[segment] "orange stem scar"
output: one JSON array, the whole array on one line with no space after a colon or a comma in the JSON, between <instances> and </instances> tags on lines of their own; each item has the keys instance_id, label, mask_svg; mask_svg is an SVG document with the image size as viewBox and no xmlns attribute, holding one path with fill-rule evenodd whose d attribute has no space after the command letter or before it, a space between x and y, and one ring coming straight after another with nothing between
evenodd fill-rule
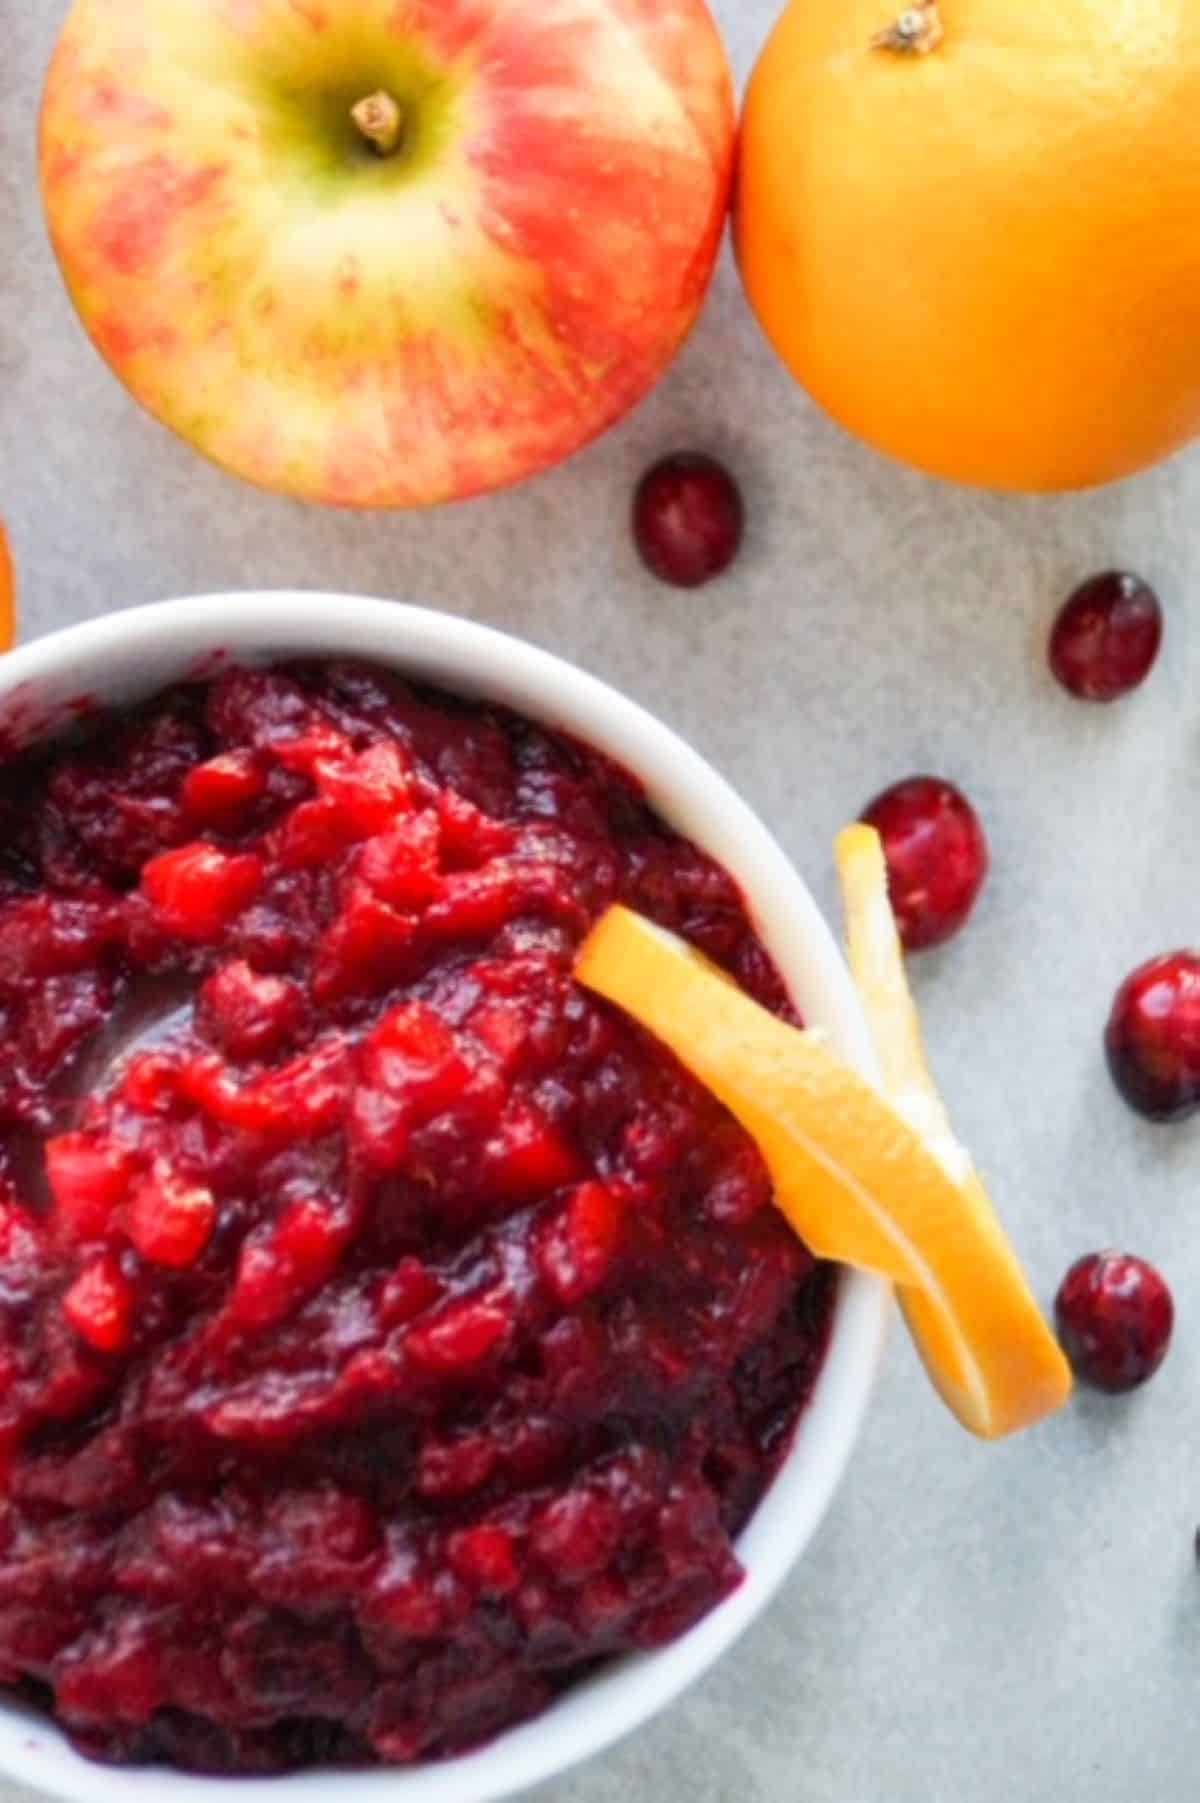
<instances>
[{"instance_id":1,"label":"orange stem scar","mask_svg":"<svg viewBox=\"0 0 1200 1803\"><path fill-rule=\"evenodd\" d=\"M872 47L901 55L925 55L936 49L943 42L944 30L937 0L915 0L914 4L906 8L890 26L876 34L872 41Z\"/></svg>"}]
</instances>

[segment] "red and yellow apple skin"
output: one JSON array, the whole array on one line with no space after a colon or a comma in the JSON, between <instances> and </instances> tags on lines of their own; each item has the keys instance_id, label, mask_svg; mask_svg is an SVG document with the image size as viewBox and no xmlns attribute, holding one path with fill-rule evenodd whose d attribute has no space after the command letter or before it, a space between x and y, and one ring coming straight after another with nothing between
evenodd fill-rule
<instances>
[{"instance_id":1,"label":"red and yellow apple skin","mask_svg":"<svg viewBox=\"0 0 1200 1803\"><path fill-rule=\"evenodd\" d=\"M268 488L328 504L410 507L474 494L518 481L565 458L619 418L659 380L695 321L707 291L727 214L735 132L734 94L725 50L705 0L75 0L51 67L42 116L41 171L48 222L64 275L87 330L118 376L152 413L225 468ZM356 103L381 91L396 100L404 134L395 155L380 156L352 122Z\"/></svg>"}]
</instances>

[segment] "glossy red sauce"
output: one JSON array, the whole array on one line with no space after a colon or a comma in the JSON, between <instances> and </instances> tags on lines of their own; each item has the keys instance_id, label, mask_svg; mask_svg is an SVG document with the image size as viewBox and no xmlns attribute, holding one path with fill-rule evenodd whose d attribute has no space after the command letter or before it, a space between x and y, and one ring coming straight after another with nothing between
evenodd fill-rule
<instances>
[{"instance_id":1,"label":"glossy red sauce","mask_svg":"<svg viewBox=\"0 0 1200 1803\"><path fill-rule=\"evenodd\" d=\"M358 665L313 663L179 687L77 743L0 766L0 1476L0 1681L49 1708L86 1753L219 1772L267 1772L339 1760L408 1762L464 1748L537 1711L602 1659L680 1635L740 1581L734 1541L787 1448L826 1345L834 1285L777 1216L756 1149L664 1050L570 979L580 936L614 897L688 936L780 1012L786 997L730 878L654 816L631 781L601 757L501 710L460 703Z\"/></svg>"}]
</instances>

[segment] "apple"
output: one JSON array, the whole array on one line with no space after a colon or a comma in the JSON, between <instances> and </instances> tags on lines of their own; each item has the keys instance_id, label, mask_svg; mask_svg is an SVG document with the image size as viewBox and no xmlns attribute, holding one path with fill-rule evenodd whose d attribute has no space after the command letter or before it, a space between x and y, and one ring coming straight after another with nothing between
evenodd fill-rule
<instances>
[{"instance_id":1,"label":"apple","mask_svg":"<svg viewBox=\"0 0 1200 1803\"><path fill-rule=\"evenodd\" d=\"M255 483L307 499L358 507L411 506L475 494L520 480L565 458L624 414L665 372L704 304L727 214L736 127L727 54L705 0L75 0L49 72L42 119L41 175L49 228L71 294L93 341L139 402L217 463Z\"/></svg>"}]
</instances>

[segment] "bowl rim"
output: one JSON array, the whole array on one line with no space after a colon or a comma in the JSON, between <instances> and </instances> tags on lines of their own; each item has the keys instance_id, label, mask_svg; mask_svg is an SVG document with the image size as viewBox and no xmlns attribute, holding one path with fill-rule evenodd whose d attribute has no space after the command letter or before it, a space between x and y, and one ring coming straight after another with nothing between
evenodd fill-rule
<instances>
[{"instance_id":1,"label":"bowl rim","mask_svg":"<svg viewBox=\"0 0 1200 1803\"><path fill-rule=\"evenodd\" d=\"M494 699L609 753L641 780L653 805L729 869L743 888L752 919L810 1021L825 1028L842 1057L873 1083L880 1077L866 1020L839 949L809 890L767 828L709 762L645 707L565 659L506 632L456 615L391 600L307 590L264 590L199 595L130 608L48 634L0 659L0 712L36 742L82 694L124 705L216 660L261 663L293 655L365 657L458 692ZM626 1656L562 1695L546 1712L470 1753L437 1764L358 1772L342 1768L263 1778L204 1778L165 1769L109 1769L81 1759L50 1722L11 1703L0 1703L0 1774L69 1803L228 1803L232 1795L252 1803L331 1803L350 1787L362 1803L493 1803L553 1778L625 1737L677 1698L737 1640L779 1589L813 1536L844 1474L874 1387L891 1313L891 1287L878 1278L848 1270L841 1274L830 1344L797 1439L737 1545L747 1575L737 1590L682 1638L655 1652Z\"/></svg>"}]
</instances>

